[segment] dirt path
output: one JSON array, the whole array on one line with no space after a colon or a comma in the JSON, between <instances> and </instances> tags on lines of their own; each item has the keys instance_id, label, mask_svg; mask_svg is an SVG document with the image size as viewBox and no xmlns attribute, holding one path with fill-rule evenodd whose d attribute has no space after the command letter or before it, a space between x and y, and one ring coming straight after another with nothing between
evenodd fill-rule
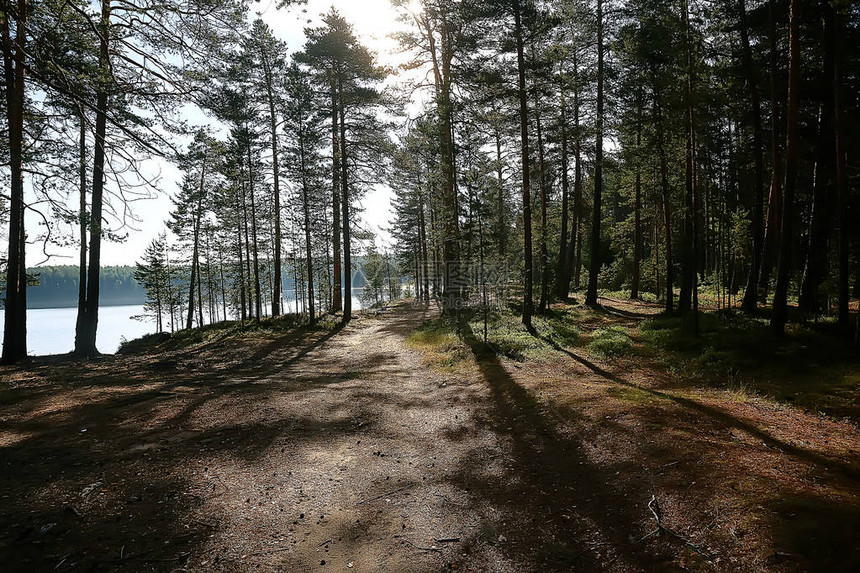
<instances>
[{"instance_id":1,"label":"dirt path","mask_svg":"<svg viewBox=\"0 0 860 573\"><path fill-rule=\"evenodd\" d=\"M856 564L860 549L849 527L859 526L856 463L860 440L837 421L804 419L840 442L831 456L816 444L793 444L792 425L802 413L770 411L767 404L745 403L746 419L729 416L717 405L660 389L661 380L646 373L625 378L624 363L611 371L563 348L548 362L524 364L487 357L451 372L434 367L405 341L409 333L435 311L405 305L375 317L360 317L341 331L211 342L192 351L157 357L111 358L96 364L42 364L0 372L15 387L0 393L0 552L4 570L23 571L342 571L509 571L802 570L810 563L829 564L832 571ZM771 521L781 512L807 520L843 545L842 555L797 556L780 548L794 545ZM692 543L665 534L646 537L655 523L646 503L655 494L665 523ZM761 511L738 505L752 495ZM788 482L769 473L791 471ZM786 499L785 506L769 506L773 499Z\"/></svg>"}]
</instances>

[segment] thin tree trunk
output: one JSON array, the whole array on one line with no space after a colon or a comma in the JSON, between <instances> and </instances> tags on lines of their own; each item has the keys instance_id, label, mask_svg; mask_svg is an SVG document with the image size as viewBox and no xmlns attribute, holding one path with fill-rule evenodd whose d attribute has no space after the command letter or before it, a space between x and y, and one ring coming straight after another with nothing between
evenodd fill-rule
<instances>
[{"instance_id":1,"label":"thin tree trunk","mask_svg":"<svg viewBox=\"0 0 860 573\"><path fill-rule=\"evenodd\" d=\"M305 155L304 138L300 133L300 141L299 141L302 181L302 191L304 224L306 255L308 291L309 324L314 325L316 321L314 302L313 263L312 252L310 212L308 191L307 170Z\"/></svg>"},{"instance_id":2,"label":"thin tree trunk","mask_svg":"<svg viewBox=\"0 0 860 573\"><path fill-rule=\"evenodd\" d=\"M672 242L671 205L670 189L668 177L668 163L665 145L663 119L659 92L655 92L654 110L660 168L661 194L663 209L665 245L665 262L666 266L665 287L665 314L670 314L674 312L674 278Z\"/></svg>"},{"instance_id":3,"label":"thin tree trunk","mask_svg":"<svg viewBox=\"0 0 860 573\"><path fill-rule=\"evenodd\" d=\"M206 171L206 166L207 158L205 153L203 159L201 166L201 173L198 190L199 194L196 209L194 221L191 275L189 288L188 307L186 325L186 329L191 329L193 325L194 302L195 286L195 273L199 283L199 232L202 214L202 201L204 190ZM202 322L202 310L200 313Z\"/></svg>"},{"instance_id":4,"label":"thin tree trunk","mask_svg":"<svg viewBox=\"0 0 860 573\"><path fill-rule=\"evenodd\" d=\"M597 0L597 104L595 162L595 177L593 197L593 209L591 239L591 256L588 285L584 304L595 306L597 302L598 277L601 267L600 231L601 225L601 201L603 182L603 119L604 107L603 78L604 58L603 27L603 0Z\"/></svg>"},{"instance_id":5,"label":"thin tree trunk","mask_svg":"<svg viewBox=\"0 0 860 573\"><path fill-rule=\"evenodd\" d=\"M265 49L261 47L261 58L265 79L269 109L272 153L274 220L274 268L272 306L272 316L281 315L282 281L281 255L282 249L281 241L280 200L280 184L278 142L277 133L277 123L273 90L273 79L268 54Z\"/></svg>"},{"instance_id":6,"label":"thin tree trunk","mask_svg":"<svg viewBox=\"0 0 860 573\"><path fill-rule=\"evenodd\" d=\"M107 88L102 82L98 88L96 100L96 122L91 199L89 263L87 271L87 296L81 328L76 334L75 345L75 353L84 356L94 356L99 354L96 344L99 304L100 276L100 255L101 251L105 153L108 98ZM107 0L102 0L101 20L99 25L100 37L99 70L107 76L110 66L109 37L110 32L111 2Z\"/></svg>"},{"instance_id":7,"label":"thin tree trunk","mask_svg":"<svg viewBox=\"0 0 860 573\"><path fill-rule=\"evenodd\" d=\"M548 309L549 269L547 242L547 200L545 155L540 110L537 91L535 88L535 120L537 136L538 154L538 161L540 188L541 210L540 258L541 272L541 284L539 306L539 313L544 314Z\"/></svg>"},{"instance_id":8,"label":"thin tree trunk","mask_svg":"<svg viewBox=\"0 0 860 573\"><path fill-rule=\"evenodd\" d=\"M787 299L792 259L792 244L794 240L792 233L795 189L798 169L797 154L799 102L800 67L799 27L800 14L799 0L791 0L789 20L789 76L786 143L786 167L780 247L778 261L777 281L774 293L773 312L770 325L775 335L780 336L784 334L787 317Z\"/></svg>"},{"instance_id":9,"label":"thin tree trunk","mask_svg":"<svg viewBox=\"0 0 860 573\"><path fill-rule=\"evenodd\" d=\"M762 302L765 302L780 236L783 195L782 188L782 175L781 171L782 161L779 144L779 134L780 106L777 83L777 44L775 18L775 0L769 0L768 7L770 54L771 139L772 168L764 242L759 281Z\"/></svg>"},{"instance_id":10,"label":"thin tree trunk","mask_svg":"<svg viewBox=\"0 0 860 573\"><path fill-rule=\"evenodd\" d=\"M253 244L252 248L253 256L256 321L259 323L262 313L261 286L260 282L259 261L259 247L258 242L256 204L254 186L254 177L252 169L252 160L250 146L249 144L247 151L248 167L249 193L251 204L251 224Z\"/></svg>"},{"instance_id":11,"label":"thin tree trunk","mask_svg":"<svg viewBox=\"0 0 860 573\"><path fill-rule=\"evenodd\" d=\"M834 33L830 37L834 44L833 73L833 93L834 97L836 176L838 204L838 265L839 269L838 286L838 323L841 331L846 334L850 334L849 313L849 229L851 222L848 209L849 195L847 172L846 137L847 129L845 117L842 73L843 61L843 49L842 39L845 28L842 14L836 12L835 17ZM858 272L858 284L860 284L860 272ZM860 323L858 323L858 332L860 332Z\"/></svg>"},{"instance_id":12,"label":"thin tree trunk","mask_svg":"<svg viewBox=\"0 0 860 573\"><path fill-rule=\"evenodd\" d=\"M568 233L569 219L569 177L568 173L569 165L567 123L567 118L564 85L560 89L561 159L561 192L562 196L560 242L557 269L557 284L556 295L561 300L567 299L570 287L570 275L567 262L570 258L569 253Z\"/></svg>"},{"instance_id":13,"label":"thin tree trunk","mask_svg":"<svg viewBox=\"0 0 860 573\"><path fill-rule=\"evenodd\" d=\"M630 298L633 300L639 299L639 294L641 274L642 228L641 219L642 203L641 180L641 159L640 155L642 124L642 92L641 87L637 90L636 102L637 108L636 145L634 196L634 230L633 253L633 270L632 274Z\"/></svg>"},{"instance_id":14,"label":"thin tree trunk","mask_svg":"<svg viewBox=\"0 0 860 573\"><path fill-rule=\"evenodd\" d=\"M832 105L834 101L833 86L833 61L834 43L831 39L834 32L833 20L834 12L829 0L823 0L822 7L824 23L822 41L824 48L822 94L819 117L817 151L814 173L813 194L809 229L808 248L798 305L801 312L818 315L822 307L819 292L819 288L827 272L827 250L832 213L833 181L836 157L834 150L835 133Z\"/></svg>"},{"instance_id":15,"label":"thin tree trunk","mask_svg":"<svg viewBox=\"0 0 860 573\"><path fill-rule=\"evenodd\" d=\"M749 39L746 13L745 0L738 0L738 12L742 46L742 60L750 97L753 127L754 185L751 234L752 234L752 259L743 299L742 310L746 313L753 313L757 306L757 285L761 269L763 245L764 224L763 219L764 171L763 152L763 133L759 95L756 78L756 70L752 57Z\"/></svg>"},{"instance_id":16,"label":"thin tree trunk","mask_svg":"<svg viewBox=\"0 0 860 573\"><path fill-rule=\"evenodd\" d=\"M698 231L699 207L699 192L697 183L696 152L695 110L694 93L694 71L693 52L689 16L689 0L684 1L684 15L687 70L687 131L685 175L688 199L690 204L689 221L690 241L686 272L693 314L691 327L693 334L697 336L699 332L698 301L698 273L700 253L700 239Z\"/></svg>"},{"instance_id":17,"label":"thin tree trunk","mask_svg":"<svg viewBox=\"0 0 860 573\"><path fill-rule=\"evenodd\" d=\"M338 115L337 89L334 78L334 71L330 80L331 100L332 166L332 238L333 246L332 297L331 311L336 312L343 310L342 288L341 245L341 184L340 179L342 159L340 155L340 135Z\"/></svg>"},{"instance_id":18,"label":"thin tree trunk","mask_svg":"<svg viewBox=\"0 0 860 573\"><path fill-rule=\"evenodd\" d=\"M352 287L351 264L350 221L350 198L348 172L348 160L343 89L342 80L338 78L340 145L342 197L343 258L344 265L343 323L350 322L352 315Z\"/></svg>"},{"instance_id":19,"label":"thin tree trunk","mask_svg":"<svg viewBox=\"0 0 860 573\"><path fill-rule=\"evenodd\" d=\"M88 174L87 165L86 130L86 119L84 107L80 105L79 110L80 129L79 136L79 226L80 242L79 247L78 296L76 326L76 332L83 327L82 322L85 315L87 270L87 229L88 225L87 200L87 178Z\"/></svg>"}]
</instances>

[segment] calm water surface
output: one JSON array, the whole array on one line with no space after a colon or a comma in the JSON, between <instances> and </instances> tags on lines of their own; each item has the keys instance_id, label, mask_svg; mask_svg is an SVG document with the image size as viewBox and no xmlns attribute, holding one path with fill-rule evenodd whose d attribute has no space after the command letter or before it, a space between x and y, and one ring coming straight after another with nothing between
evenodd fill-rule
<instances>
[{"instance_id":1,"label":"calm water surface","mask_svg":"<svg viewBox=\"0 0 860 573\"><path fill-rule=\"evenodd\" d=\"M77 308L58 308L56 309L28 309L28 353L35 356L68 353L74 349L74 336ZM97 336L97 347L101 353L115 353L123 339L130 340L155 332L155 322L148 318L142 321L131 318L143 314L143 305L100 307L99 318ZM295 299L286 297L284 312L295 312ZM357 310L363 307L358 295L361 289L355 289L353 296L353 308ZM2 323L4 315L0 308L0 344L2 344L3 334Z\"/></svg>"},{"instance_id":2,"label":"calm water surface","mask_svg":"<svg viewBox=\"0 0 860 573\"><path fill-rule=\"evenodd\" d=\"M33 355L44 355L68 353L74 349L74 336L77 308L59 308L57 309L28 309L28 354ZM140 305L128 306L100 307L97 337L97 348L103 353L115 353L123 337L129 340L154 332L156 327L152 322L134 320L130 317L142 314L144 308ZM0 329L0 342L3 337L2 329ZM2 311L0 311L0 318L4 317Z\"/></svg>"}]
</instances>

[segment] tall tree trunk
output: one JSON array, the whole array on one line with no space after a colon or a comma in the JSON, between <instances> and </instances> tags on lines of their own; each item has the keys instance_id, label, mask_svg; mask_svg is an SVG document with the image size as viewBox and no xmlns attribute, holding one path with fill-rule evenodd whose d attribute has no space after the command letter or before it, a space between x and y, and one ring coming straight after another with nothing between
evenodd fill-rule
<instances>
[{"instance_id":1,"label":"tall tree trunk","mask_svg":"<svg viewBox=\"0 0 860 573\"><path fill-rule=\"evenodd\" d=\"M847 173L846 137L847 129L845 113L842 72L844 47L842 42L845 27L842 13L837 12L834 16L835 20L834 31L830 38L834 45L833 70L833 92L834 98L836 174L838 205L838 262L839 271L838 280L838 323L842 332L846 334L850 333L849 314L849 229L851 225L849 214L849 194ZM860 284L860 272L858 272L858 284Z\"/></svg>"},{"instance_id":2,"label":"tall tree trunk","mask_svg":"<svg viewBox=\"0 0 860 573\"><path fill-rule=\"evenodd\" d=\"M87 179L88 175L87 162L87 149L86 144L87 126L84 106L80 105L79 110L79 194L79 211L78 215L80 240L79 247L78 294L76 323L75 332L82 328L82 321L85 315L87 267L87 230L88 224L87 201Z\"/></svg>"},{"instance_id":3,"label":"tall tree trunk","mask_svg":"<svg viewBox=\"0 0 860 573\"><path fill-rule=\"evenodd\" d=\"M833 190L833 179L836 157L834 150L835 137L833 111L834 96L833 91L833 61L834 43L831 39L834 32L833 20L834 12L829 0L822 0L823 31L822 42L824 48L823 73L821 88L822 97L819 111L818 138L814 173L813 194L809 230L808 247L798 304L799 310L804 313L818 315L822 308L819 292L819 288L827 272L827 249L831 223Z\"/></svg>"},{"instance_id":4,"label":"tall tree trunk","mask_svg":"<svg viewBox=\"0 0 860 573\"><path fill-rule=\"evenodd\" d=\"M337 85L335 81L333 70L330 82L331 100L332 168L332 241L333 245L332 298L331 310L336 313L343 309L342 289L341 242L341 188L340 175L341 171L340 140L340 133L338 115Z\"/></svg>"},{"instance_id":5,"label":"tall tree trunk","mask_svg":"<svg viewBox=\"0 0 860 573\"><path fill-rule=\"evenodd\" d=\"M242 206L245 256L245 290L248 302L248 316L252 317L254 312L252 305L252 300L253 296L252 287L253 276L251 270L251 243L249 235L249 219L247 208L246 181L241 181L242 199Z\"/></svg>"},{"instance_id":6,"label":"tall tree trunk","mask_svg":"<svg viewBox=\"0 0 860 573\"><path fill-rule=\"evenodd\" d=\"M2 30L6 100L6 107L10 168L10 210L3 351L2 363L12 363L27 357L27 317L26 288L27 284L25 250L26 246L23 170L23 151L26 53L27 5L26 0L18 0L16 8L16 32L13 44L10 29L10 10L0 15Z\"/></svg>"},{"instance_id":7,"label":"tall tree trunk","mask_svg":"<svg viewBox=\"0 0 860 573\"><path fill-rule=\"evenodd\" d=\"M754 185L751 234L752 234L752 259L748 276L741 309L746 313L752 313L756 310L758 297L757 286L761 268L762 259L764 226L763 216L764 173L763 150L763 132L760 105L760 101L756 77L756 69L752 56L749 39L745 4L745 0L738 0L738 12L742 46L742 61L750 98L751 112L753 128Z\"/></svg>"},{"instance_id":8,"label":"tall tree trunk","mask_svg":"<svg viewBox=\"0 0 860 573\"><path fill-rule=\"evenodd\" d=\"M700 253L700 239L698 231L699 205L696 159L696 140L695 117L694 84L694 70L693 51L689 15L689 0L684 0L684 14L687 78L686 92L687 106L687 136L685 158L685 180L689 205L689 249L685 269L691 304L693 314L691 328L694 335L698 335L699 331L698 322L698 272Z\"/></svg>"},{"instance_id":9,"label":"tall tree trunk","mask_svg":"<svg viewBox=\"0 0 860 573\"><path fill-rule=\"evenodd\" d=\"M75 353L84 356L95 356L99 354L96 344L99 304L100 278L100 260L102 232L105 153L108 98L106 79L101 79L98 87L96 101L96 121L91 199L89 262L87 272L87 299L84 308L84 317L80 322L81 328L76 332L75 345ZM99 26L100 38L99 69L104 78L109 75L110 63L109 41L111 10L111 1L102 0L101 20Z\"/></svg>"},{"instance_id":10,"label":"tall tree trunk","mask_svg":"<svg viewBox=\"0 0 860 573\"><path fill-rule=\"evenodd\" d=\"M632 274L630 298L634 300L639 298L641 271L642 229L641 215L642 209L641 168L641 157L642 109L643 103L642 88L637 88L636 104L637 108L636 141L634 196L634 230L633 253L633 270Z\"/></svg>"},{"instance_id":11,"label":"tall tree trunk","mask_svg":"<svg viewBox=\"0 0 860 573\"><path fill-rule=\"evenodd\" d=\"M202 214L202 201L204 190L207 158L205 153L203 159L201 166L201 173L198 190L198 199L194 216L192 258L191 276L189 283L188 310L187 309L186 329L191 329L193 325L195 285L195 278L199 284L199 232ZM200 311L201 318L199 326L202 326L202 310Z\"/></svg>"},{"instance_id":12,"label":"tall tree trunk","mask_svg":"<svg viewBox=\"0 0 860 573\"><path fill-rule=\"evenodd\" d=\"M302 181L302 192L304 223L306 256L308 289L308 300L309 324L314 325L316 321L314 301L313 260L312 256L311 227L310 211L308 191L309 184L307 178L307 170L305 154L304 136L300 135L301 139L299 140Z\"/></svg>"},{"instance_id":13,"label":"tall tree trunk","mask_svg":"<svg viewBox=\"0 0 860 573\"><path fill-rule=\"evenodd\" d=\"M274 268L272 304L272 317L281 314L282 282L281 256L282 248L281 242L280 197L279 148L277 134L277 123L273 87L273 80L268 54L265 49L261 47L261 53L266 86L269 109L271 137L273 180L274 238Z\"/></svg>"},{"instance_id":14,"label":"tall tree trunk","mask_svg":"<svg viewBox=\"0 0 860 573\"><path fill-rule=\"evenodd\" d=\"M662 109L659 92L655 90L654 99L655 127L657 134L657 139L660 169L661 195L665 232L665 262L666 266L665 287L665 310L666 314L674 313L674 276L672 240L671 205L671 195L668 176L668 162L665 141Z\"/></svg>"},{"instance_id":15,"label":"tall tree trunk","mask_svg":"<svg viewBox=\"0 0 860 573\"><path fill-rule=\"evenodd\" d=\"M539 304L539 313L544 314L548 307L548 298L549 268L547 242L547 191L545 155L541 121L540 106L536 86L535 89L535 121L537 136L541 210L540 258L541 272L541 284Z\"/></svg>"},{"instance_id":16,"label":"tall tree trunk","mask_svg":"<svg viewBox=\"0 0 860 573\"><path fill-rule=\"evenodd\" d=\"M257 229L256 201L255 197L253 168L250 145L247 150L249 190L251 205L251 224L253 244L252 247L253 256L254 278L255 308L257 324L259 323L262 313L262 306L261 289L259 265L259 247Z\"/></svg>"},{"instance_id":17,"label":"tall tree trunk","mask_svg":"<svg viewBox=\"0 0 860 573\"><path fill-rule=\"evenodd\" d=\"M782 163L779 141L780 106L778 86L777 43L775 17L775 0L768 0L768 9L770 54L771 143L772 168L765 233L759 281L762 303L766 297L778 245L780 241L781 219L783 198L781 169Z\"/></svg>"},{"instance_id":18,"label":"tall tree trunk","mask_svg":"<svg viewBox=\"0 0 860 573\"><path fill-rule=\"evenodd\" d=\"M799 0L791 0L789 20L789 72L786 147L786 168L779 256L778 260L777 281L774 293L773 310L771 326L775 335L780 336L784 334L787 317L787 298L792 260L792 246L794 239L792 232L795 190L798 170L797 155L799 100L800 66L799 28L800 12Z\"/></svg>"},{"instance_id":19,"label":"tall tree trunk","mask_svg":"<svg viewBox=\"0 0 860 573\"><path fill-rule=\"evenodd\" d=\"M460 276L459 221L457 201L455 149L453 127L453 108L451 98L451 63L453 55L447 18L443 10L439 14L439 35L441 42L437 53L436 41L428 18L423 19L426 28L433 68L436 94L436 105L439 124L439 143L442 191L442 213L444 229L443 246L444 269L443 294L443 313L453 315L459 312L464 292L463 277Z\"/></svg>"},{"instance_id":20,"label":"tall tree trunk","mask_svg":"<svg viewBox=\"0 0 860 573\"><path fill-rule=\"evenodd\" d=\"M341 202L342 210L343 246L344 283L343 304L343 323L351 321L352 301L351 252L350 231L350 200L348 170L348 160L345 117L345 105L342 81L338 78L340 145L340 155L342 194Z\"/></svg>"},{"instance_id":21,"label":"tall tree trunk","mask_svg":"<svg viewBox=\"0 0 860 573\"><path fill-rule=\"evenodd\" d=\"M498 125L494 125L494 130L496 157L497 195L497 222L498 250L500 263L504 261L506 254L507 231L506 227L505 214L504 173L504 165L502 160L501 145L501 137Z\"/></svg>"},{"instance_id":22,"label":"tall tree trunk","mask_svg":"<svg viewBox=\"0 0 860 573\"><path fill-rule=\"evenodd\" d=\"M595 162L595 173L591 238L591 256L588 285L584 304L595 306L597 302L598 277L601 267L601 250L600 246L601 230L601 202L603 182L603 154L604 76L603 7L603 0L597 0L597 104Z\"/></svg>"},{"instance_id":23,"label":"tall tree trunk","mask_svg":"<svg viewBox=\"0 0 860 573\"><path fill-rule=\"evenodd\" d=\"M423 296L425 303L429 303L430 298L429 281L429 273L428 244L426 228L426 221L424 211L423 195L419 195L419 225L422 265L421 269L423 276Z\"/></svg>"},{"instance_id":24,"label":"tall tree trunk","mask_svg":"<svg viewBox=\"0 0 860 573\"><path fill-rule=\"evenodd\" d=\"M569 258L568 228L569 224L569 163L566 104L563 84L560 89L561 161L561 193L562 197L561 216L561 227L559 239L560 243L557 267L557 284L556 295L561 300L567 299L570 287L570 276L567 262Z\"/></svg>"},{"instance_id":25,"label":"tall tree trunk","mask_svg":"<svg viewBox=\"0 0 860 573\"><path fill-rule=\"evenodd\" d=\"M515 33L517 52L518 86L521 144L523 220L524 258L524 294L522 314L522 322L528 328L532 328L533 302L533 265L532 242L531 202L529 168L528 113L525 73L524 44L521 8L520 0L514 0Z\"/></svg>"},{"instance_id":26,"label":"tall tree trunk","mask_svg":"<svg viewBox=\"0 0 860 573\"><path fill-rule=\"evenodd\" d=\"M581 145L580 116L580 103L578 83L575 83L573 95L574 127L574 184L573 215L571 226L570 244L567 263L568 267L567 274L573 277L573 290L578 290L580 286L581 258L581 250L582 242L581 233L583 214ZM578 63L575 50L572 59L574 77L578 79Z\"/></svg>"}]
</instances>

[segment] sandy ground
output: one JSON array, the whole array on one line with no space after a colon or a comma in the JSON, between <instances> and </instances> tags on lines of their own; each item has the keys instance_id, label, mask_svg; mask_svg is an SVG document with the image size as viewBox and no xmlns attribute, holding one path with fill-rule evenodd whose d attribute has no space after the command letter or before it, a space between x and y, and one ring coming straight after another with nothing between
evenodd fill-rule
<instances>
[{"instance_id":1,"label":"sandy ground","mask_svg":"<svg viewBox=\"0 0 860 573\"><path fill-rule=\"evenodd\" d=\"M7 571L572 571L857 571L860 565L860 437L851 420L836 420L753 397L740 399L673 385L667 374L629 362L602 363L580 351L561 348L547 360L521 363L493 357L474 358L453 369L441 367L406 342L410 332L437 311L405 304L375 316L362 316L340 331L224 340L169 355L112 357L93 363L49 359L0 372L0 498L0 569ZM621 319L634 320L629 310L620 310Z\"/></svg>"}]
</instances>

